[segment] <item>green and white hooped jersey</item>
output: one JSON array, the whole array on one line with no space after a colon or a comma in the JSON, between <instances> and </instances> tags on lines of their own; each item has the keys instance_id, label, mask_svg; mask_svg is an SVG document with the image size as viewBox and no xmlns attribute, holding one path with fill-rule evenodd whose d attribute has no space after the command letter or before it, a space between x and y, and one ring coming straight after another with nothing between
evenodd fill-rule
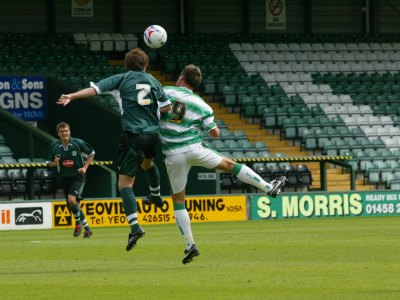
<instances>
[{"instance_id":1,"label":"green and white hooped jersey","mask_svg":"<svg viewBox=\"0 0 400 300\"><path fill-rule=\"evenodd\" d=\"M123 131L129 131L138 134L147 134L158 133L159 129L159 107L168 106L170 102L165 94L161 85L153 76L143 71L128 71L128 72L117 74L101 80L96 83L91 82L91 86L96 90L97 94L111 94L119 104L121 111L121 122Z\"/></svg>"},{"instance_id":2,"label":"green and white hooped jersey","mask_svg":"<svg viewBox=\"0 0 400 300\"><path fill-rule=\"evenodd\" d=\"M202 143L202 139L198 132L197 128L202 128L208 132L217 126L214 121L214 116L212 108L200 97L196 95L189 89L182 87L165 86L164 90L172 104L172 110L167 113L161 114L160 125L160 132L162 152L167 155L177 154L189 151L195 148Z\"/></svg>"}]
</instances>

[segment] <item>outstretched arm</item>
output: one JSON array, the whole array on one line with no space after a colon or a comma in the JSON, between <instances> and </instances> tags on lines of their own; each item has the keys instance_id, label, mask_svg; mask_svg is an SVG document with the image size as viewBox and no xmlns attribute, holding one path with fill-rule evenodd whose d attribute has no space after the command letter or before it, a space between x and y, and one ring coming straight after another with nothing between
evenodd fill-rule
<instances>
[{"instance_id":1,"label":"outstretched arm","mask_svg":"<svg viewBox=\"0 0 400 300\"><path fill-rule=\"evenodd\" d=\"M160 112L163 113L170 111L172 107L172 105L168 105L160 108Z\"/></svg>"},{"instance_id":2,"label":"outstretched arm","mask_svg":"<svg viewBox=\"0 0 400 300\"><path fill-rule=\"evenodd\" d=\"M92 96L96 96L97 94L96 90L94 88L90 87L91 88L86 88L81 90L74 93L68 94L62 94L58 100L57 103L58 104L65 106L69 104L72 101L77 99L84 98Z\"/></svg>"}]
</instances>

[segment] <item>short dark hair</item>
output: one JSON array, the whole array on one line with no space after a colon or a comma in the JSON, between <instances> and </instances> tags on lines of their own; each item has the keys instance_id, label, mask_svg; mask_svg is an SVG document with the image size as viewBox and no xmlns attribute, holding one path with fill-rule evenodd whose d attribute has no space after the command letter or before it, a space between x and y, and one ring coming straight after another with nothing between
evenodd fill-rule
<instances>
[{"instance_id":1,"label":"short dark hair","mask_svg":"<svg viewBox=\"0 0 400 300\"><path fill-rule=\"evenodd\" d=\"M68 123L64 122L59 122L61 123L58 123L56 127L57 133L58 133L60 128L68 128L70 131L70 127Z\"/></svg>"},{"instance_id":2,"label":"short dark hair","mask_svg":"<svg viewBox=\"0 0 400 300\"><path fill-rule=\"evenodd\" d=\"M185 66L181 74L183 75L185 82L189 85L194 89L195 89L201 84L202 80L202 75L201 71L199 67L193 64L188 64L190 65Z\"/></svg>"},{"instance_id":3,"label":"short dark hair","mask_svg":"<svg viewBox=\"0 0 400 300\"><path fill-rule=\"evenodd\" d=\"M148 67L149 63L149 59L147 55L142 49L138 48L135 48L130 51L126 53L124 63L126 69L129 70L138 70L142 71L146 69Z\"/></svg>"}]
</instances>

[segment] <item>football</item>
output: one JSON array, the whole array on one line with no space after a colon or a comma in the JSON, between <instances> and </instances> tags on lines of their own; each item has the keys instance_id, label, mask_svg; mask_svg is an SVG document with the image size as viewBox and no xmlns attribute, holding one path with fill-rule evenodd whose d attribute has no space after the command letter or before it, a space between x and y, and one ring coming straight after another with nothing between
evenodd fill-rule
<instances>
[{"instance_id":1,"label":"football","mask_svg":"<svg viewBox=\"0 0 400 300\"><path fill-rule=\"evenodd\" d=\"M150 25L144 32L144 36L143 36L145 44L148 46L152 48L159 48L163 46L166 43L167 39L167 34L164 28L158 25Z\"/></svg>"}]
</instances>

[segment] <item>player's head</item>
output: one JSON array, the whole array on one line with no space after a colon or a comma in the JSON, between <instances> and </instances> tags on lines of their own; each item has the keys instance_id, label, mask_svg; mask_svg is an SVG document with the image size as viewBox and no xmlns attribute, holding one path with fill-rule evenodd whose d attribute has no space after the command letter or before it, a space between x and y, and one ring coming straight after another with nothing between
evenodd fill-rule
<instances>
[{"instance_id":1,"label":"player's head","mask_svg":"<svg viewBox=\"0 0 400 300\"><path fill-rule=\"evenodd\" d=\"M57 134L61 140L69 139L70 137L70 128L69 124L65 122L60 122L62 123L57 124L56 128L57 130Z\"/></svg>"},{"instance_id":2,"label":"player's head","mask_svg":"<svg viewBox=\"0 0 400 300\"><path fill-rule=\"evenodd\" d=\"M178 77L177 86L181 85L182 81L183 81L193 89L195 89L199 86L202 81L202 75L201 71L199 67L193 64L188 64L190 65L185 66L181 73L179 79Z\"/></svg>"},{"instance_id":3,"label":"player's head","mask_svg":"<svg viewBox=\"0 0 400 300\"><path fill-rule=\"evenodd\" d=\"M134 49L126 53L124 63L125 67L127 70L138 71L145 71L147 68L149 64L149 59L147 55L142 49L138 48L134 48Z\"/></svg>"}]
</instances>

